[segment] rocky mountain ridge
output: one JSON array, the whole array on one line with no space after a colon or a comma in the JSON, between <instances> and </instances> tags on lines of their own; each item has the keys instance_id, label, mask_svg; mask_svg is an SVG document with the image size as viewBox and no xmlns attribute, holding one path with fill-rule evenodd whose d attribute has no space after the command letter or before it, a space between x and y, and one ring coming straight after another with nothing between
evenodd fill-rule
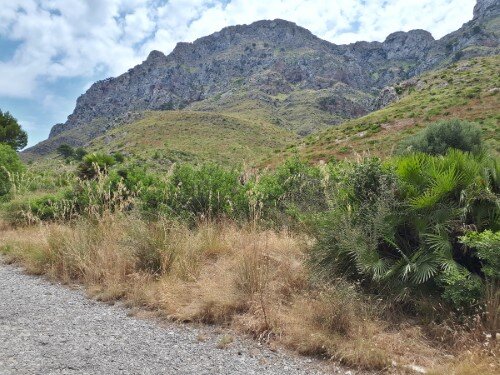
<instances>
[{"instance_id":1,"label":"rocky mountain ridge","mask_svg":"<svg viewBox=\"0 0 500 375\"><path fill-rule=\"evenodd\" d=\"M479 0L474 9L473 19L454 32L436 41L429 32L422 30L392 33L382 42L358 42L346 45L336 45L315 36L308 30L286 20L258 21L248 25L231 26L190 43L179 43L169 55L153 50L146 60L120 76L96 82L77 101L75 109L66 122L53 127L48 140L27 151L36 154L48 153L63 142L78 145L86 144L90 139L123 122L130 113L148 110L172 110L182 109L242 113L242 102L245 110L258 112L271 123L302 134L366 114L394 99L387 87L427 71L461 59L477 56L498 54L500 50L500 0ZM293 108L311 117L310 123L301 115L293 112ZM80 128L84 137L73 137ZM93 123L91 132L84 129Z\"/></svg>"}]
</instances>

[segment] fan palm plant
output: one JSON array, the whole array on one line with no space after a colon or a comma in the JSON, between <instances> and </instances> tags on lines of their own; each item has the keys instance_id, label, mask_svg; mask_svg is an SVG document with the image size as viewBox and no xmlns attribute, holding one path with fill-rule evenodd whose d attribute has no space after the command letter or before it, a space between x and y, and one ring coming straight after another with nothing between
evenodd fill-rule
<instances>
[{"instance_id":1,"label":"fan palm plant","mask_svg":"<svg viewBox=\"0 0 500 375\"><path fill-rule=\"evenodd\" d=\"M497 229L499 214L498 163L484 155L474 155L456 150L449 150L444 156L434 156L421 153L398 157L385 166L379 163L379 172L374 173L373 160L369 164L371 178L378 178L378 194L374 200L371 192L360 191L357 179L362 178L364 165L358 165L353 169L357 172L347 176L339 185L338 190L356 189L355 194L338 193L337 197L343 197L333 208L342 214L335 215L336 219L321 233L330 232L327 236L320 236L315 254L321 264L336 263L332 268L372 284L389 286L395 291L406 293L410 290L420 290L427 285L430 290L444 290L453 276L465 275L462 281L475 275L482 278L481 263L473 249L466 248L457 239L469 229ZM472 284L476 289L478 277L474 277ZM396 177L388 179L387 174L392 174ZM351 200L353 196L358 197L356 201ZM363 200L363 196L371 198Z\"/></svg>"}]
</instances>

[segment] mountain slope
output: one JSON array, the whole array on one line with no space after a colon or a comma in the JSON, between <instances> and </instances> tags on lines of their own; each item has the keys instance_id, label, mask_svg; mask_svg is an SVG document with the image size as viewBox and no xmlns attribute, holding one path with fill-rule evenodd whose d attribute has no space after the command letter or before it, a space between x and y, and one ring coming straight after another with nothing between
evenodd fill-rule
<instances>
[{"instance_id":1,"label":"mountain slope","mask_svg":"<svg viewBox=\"0 0 500 375\"><path fill-rule=\"evenodd\" d=\"M118 77L97 82L83 95L78 98L76 108L65 123L54 126L48 139L26 151L32 155L46 155L63 142L75 145L84 145L111 129L128 122L132 112L179 109L193 111L213 111L249 120L266 122L302 135L364 115L386 104L379 96L384 87L461 59L477 56L498 54L500 50L499 20L500 11L499 0L479 0L474 10L474 18L460 29L436 41L429 32L419 30L392 33L384 42L359 42L347 45L336 45L320 39L307 30L284 20L260 21L247 25L227 27L218 32L190 43L179 43L168 57L157 51L151 52L146 61Z\"/></svg>"},{"instance_id":2,"label":"mountain slope","mask_svg":"<svg viewBox=\"0 0 500 375\"><path fill-rule=\"evenodd\" d=\"M231 165L245 163L251 165L255 162L272 155L274 151L282 148L286 145L297 140L297 136L293 133L280 128L264 121L251 121L228 114L207 112L177 111L145 111L123 117L121 125L113 127L102 121L94 121L89 124L63 132L38 145L47 148L41 151L53 156L53 150L60 144L79 145L84 143L88 151L118 152L144 160L154 160L156 164L163 164L167 166L176 161L197 161L208 160ZM33 153L23 152L23 158L28 161L37 159ZM103 135L98 131L106 126L106 131ZM81 139L93 139L88 142Z\"/></svg>"},{"instance_id":3,"label":"mountain slope","mask_svg":"<svg viewBox=\"0 0 500 375\"><path fill-rule=\"evenodd\" d=\"M257 123L227 115L215 113L182 111L157 111L144 113L142 118L129 124L116 128L97 138L89 144L89 150L100 150L117 151L134 155L145 160L153 159L162 164L168 164L178 161L192 161L209 160L228 165L247 163L251 165L255 161L270 155L272 151L283 147L287 142L291 142L297 138L294 134L261 121Z\"/></svg>"},{"instance_id":4,"label":"mountain slope","mask_svg":"<svg viewBox=\"0 0 500 375\"><path fill-rule=\"evenodd\" d=\"M388 156L401 140L419 131L429 123L442 119L461 118L477 122L483 130L483 137L494 154L500 155L500 56L492 56L472 59L456 63L445 69L433 71L407 81L402 82L394 87L394 91L398 93L398 99L386 107L363 117L345 122L337 127L328 129L305 138L294 146L290 146L274 156L274 160L281 160L298 152L304 158L311 161L328 160L335 158L344 158L365 153L375 156Z\"/></svg>"}]
</instances>

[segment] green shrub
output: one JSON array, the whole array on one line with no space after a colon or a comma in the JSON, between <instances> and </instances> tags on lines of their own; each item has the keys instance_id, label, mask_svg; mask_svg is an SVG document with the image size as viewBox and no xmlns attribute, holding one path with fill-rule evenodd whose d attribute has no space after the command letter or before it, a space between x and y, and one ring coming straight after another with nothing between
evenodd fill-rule
<instances>
[{"instance_id":1,"label":"green shrub","mask_svg":"<svg viewBox=\"0 0 500 375\"><path fill-rule=\"evenodd\" d=\"M493 232L490 229L482 232L470 232L459 238L462 243L475 250L478 257L481 263L481 270L484 276L484 288L485 310L485 315L487 327L494 338L499 331L500 327L500 231Z\"/></svg>"},{"instance_id":2,"label":"green shrub","mask_svg":"<svg viewBox=\"0 0 500 375\"><path fill-rule=\"evenodd\" d=\"M109 155L98 153L90 153L83 157L82 161L78 167L78 174L79 178L84 179L95 179L101 174L107 173L108 169L116 163L115 159Z\"/></svg>"},{"instance_id":3,"label":"green shrub","mask_svg":"<svg viewBox=\"0 0 500 375\"><path fill-rule=\"evenodd\" d=\"M380 281L389 269L389 263L386 257L391 258L389 240L393 235L397 213L402 210L396 198L395 176L391 169L385 166L377 159L365 159L359 163L344 163L333 169L330 178L334 181L331 194L330 209L316 216L313 229L318 241L311 255L314 269L318 273L329 278L337 278L340 274L357 280L374 281Z\"/></svg>"},{"instance_id":4,"label":"green shrub","mask_svg":"<svg viewBox=\"0 0 500 375\"><path fill-rule=\"evenodd\" d=\"M85 156L87 155L87 152L84 148L80 147L79 147L74 150L74 159L78 161L82 161Z\"/></svg>"},{"instance_id":5,"label":"green shrub","mask_svg":"<svg viewBox=\"0 0 500 375\"><path fill-rule=\"evenodd\" d=\"M278 213L284 213L291 210L303 212L307 212L324 210L327 204L325 186L325 176L319 167L311 166L294 157L286 161L272 172L262 174L259 178L252 190L253 196L253 205L257 204L262 207L263 215L269 217L276 219Z\"/></svg>"},{"instance_id":6,"label":"green shrub","mask_svg":"<svg viewBox=\"0 0 500 375\"><path fill-rule=\"evenodd\" d=\"M312 259L319 272L325 274L342 274L362 281L364 285L378 290L382 287L395 293L401 298L423 293L438 298L440 293L458 308L475 306L481 294L482 258L474 251L465 251L458 241L465 227L496 230L499 223L497 164L490 159L451 149L445 156L432 156L425 154L413 154L392 160L387 167L377 166L376 162L368 160L344 172L337 184L331 211L324 213L316 222L317 243Z\"/></svg>"},{"instance_id":7,"label":"green shrub","mask_svg":"<svg viewBox=\"0 0 500 375\"><path fill-rule=\"evenodd\" d=\"M381 189L387 188L387 186L394 178L388 169L382 165L380 159L376 158L366 158L360 163L356 163L350 168L346 167L347 176L343 179L344 187L348 192L349 198L352 202L360 203L373 200L380 196L382 192Z\"/></svg>"},{"instance_id":8,"label":"green shrub","mask_svg":"<svg viewBox=\"0 0 500 375\"><path fill-rule=\"evenodd\" d=\"M443 289L442 295L444 299L456 308L468 313L476 312L483 297L484 287L482 280L477 274L472 273L464 267L456 266L444 270L438 281L439 286Z\"/></svg>"},{"instance_id":9,"label":"green shrub","mask_svg":"<svg viewBox=\"0 0 500 375\"><path fill-rule=\"evenodd\" d=\"M17 174L23 172L25 168L14 149L8 145L0 143L0 200L8 194L11 189L12 183L12 178L13 174Z\"/></svg>"},{"instance_id":10,"label":"green shrub","mask_svg":"<svg viewBox=\"0 0 500 375\"><path fill-rule=\"evenodd\" d=\"M213 219L223 217L231 217L236 218L245 216L248 211L248 200L246 192L246 187L240 180L240 172L236 170L228 170L213 163L207 163L197 167L187 164L177 165L169 179L164 196L165 200L165 206L175 215L187 218L202 218Z\"/></svg>"},{"instance_id":11,"label":"green shrub","mask_svg":"<svg viewBox=\"0 0 500 375\"><path fill-rule=\"evenodd\" d=\"M421 152L433 155L444 155L451 148L474 153L479 153L482 149L483 144L481 137L481 131L479 127L471 122L454 119L450 120L441 121L431 124L422 131L413 136L408 138L401 143L398 148L398 152L402 154L410 152Z\"/></svg>"},{"instance_id":12,"label":"green shrub","mask_svg":"<svg viewBox=\"0 0 500 375\"><path fill-rule=\"evenodd\" d=\"M67 144L60 144L62 145L58 146L56 150L59 155L65 159L70 159L74 157L75 155L75 151L73 147Z\"/></svg>"},{"instance_id":13,"label":"green shrub","mask_svg":"<svg viewBox=\"0 0 500 375\"><path fill-rule=\"evenodd\" d=\"M125 156L120 152L113 152L112 155L117 163L123 163L125 160Z\"/></svg>"},{"instance_id":14,"label":"green shrub","mask_svg":"<svg viewBox=\"0 0 500 375\"><path fill-rule=\"evenodd\" d=\"M78 214L92 218L101 218L104 213L129 211L133 208L135 199L139 188L130 183L131 189L128 189L124 179L115 171L108 174L101 173L92 179L80 179L69 195L74 203L75 210Z\"/></svg>"},{"instance_id":15,"label":"green shrub","mask_svg":"<svg viewBox=\"0 0 500 375\"><path fill-rule=\"evenodd\" d=\"M68 190L64 190L54 194L46 194L39 196L27 196L20 197L3 206L4 214L4 218L13 224L32 224L42 221L67 220L71 218L76 214L74 205Z\"/></svg>"}]
</instances>

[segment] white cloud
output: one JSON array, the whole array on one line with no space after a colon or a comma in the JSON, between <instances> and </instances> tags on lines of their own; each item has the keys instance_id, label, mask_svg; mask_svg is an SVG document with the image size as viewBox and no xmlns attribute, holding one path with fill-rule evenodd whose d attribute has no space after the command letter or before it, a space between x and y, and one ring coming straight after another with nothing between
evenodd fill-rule
<instances>
[{"instance_id":1,"label":"white cloud","mask_svg":"<svg viewBox=\"0 0 500 375\"><path fill-rule=\"evenodd\" d=\"M30 65L18 65L0 62L0 96L20 98L30 97L32 92L35 91L37 74L36 75L37 68Z\"/></svg>"},{"instance_id":2,"label":"white cloud","mask_svg":"<svg viewBox=\"0 0 500 375\"><path fill-rule=\"evenodd\" d=\"M307 28L320 37L339 44L363 40L383 40L391 32L416 28L428 29L438 38L457 28L472 17L473 0L342 0L328 1L306 0L233 0L225 5L217 0L107 0L11 0L0 6L0 38L21 42L10 60L0 56L0 96L25 97L34 96L39 85L48 80L63 78L117 75L143 60L152 49L158 49L168 53L178 41L190 41L218 30L225 26L252 22L261 19L287 19Z\"/></svg>"}]
</instances>

